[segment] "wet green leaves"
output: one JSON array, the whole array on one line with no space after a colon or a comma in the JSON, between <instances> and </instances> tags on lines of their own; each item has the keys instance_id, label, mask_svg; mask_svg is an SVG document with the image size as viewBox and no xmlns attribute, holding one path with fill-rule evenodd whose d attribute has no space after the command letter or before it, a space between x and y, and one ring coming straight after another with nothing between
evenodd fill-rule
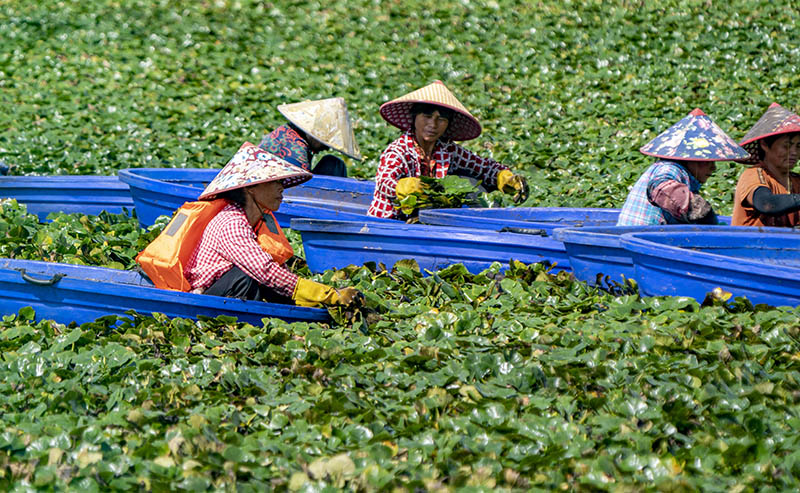
<instances>
[{"instance_id":1,"label":"wet green leaves","mask_svg":"<svg viewBox=\"0 0 800 493\"><path fill-rule=\"evenodd\" d=\"M635 488L651 484L680 489L794 487L796 473L796 410L800 389L800 348L797 309L756 310L727 305L702 307L690 299L618 297L571 280L567 274L550 275L545 266L512 263L501 275L497 266L474 276L458 265L425 276L409 261L387 270L371 265L324 273L322 281L356 287L367 294L360 324L290 324L269 318L261 328L224 318L193 321L160 317L106 318L77 328L30 322L31 312L5 318L0 335L0 407L6 427L0 438L0 459L7 469L0 481L6 487L27 482L43 488L97 484L99 489L128 489L141 483L155 489L275 488L280 489L425 487L542 488Z\"/></svg>"}]
</instances>

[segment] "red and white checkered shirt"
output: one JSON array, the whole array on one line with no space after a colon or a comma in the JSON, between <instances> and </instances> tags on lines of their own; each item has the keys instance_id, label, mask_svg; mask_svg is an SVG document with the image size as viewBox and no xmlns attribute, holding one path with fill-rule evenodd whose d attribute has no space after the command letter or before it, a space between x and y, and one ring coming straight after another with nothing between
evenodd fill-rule
<instances>
[{"instance_id":1,"label":"red and white checkered shirt","mask_svg":"<svg viewBox=\"0 0 800 493\"><path fill-rule=\"evenodd\" d=\"M293 295L298 277L274 261L270 254L263 250L258 243L256 233L250 224L244 211L239 205L233 203L224 207L208 224L184 272L193 290L205 290L235 265L260 283L274 289L282 295L289 297Z\"/></svg>"},{"instance_id":2,"label":"red and white checkered shirt","mask_svg":"<svg viewBox=\"0 0 800 493\"><path fill-rule=\"evenodd\" d=\"M376 185L373 199L367 215L384 218L397 218L397 212L393 204L396 199L396 187L399 179L407 177L420 177L423 171L423 158L411 131L408 131L389 145L382 154L376 176ZM453 142L443 142L439 141L435 145L432 155L434 169L431 175L441 179L450 173L465 174L480 180L485 185L496 186L497 174L508 167L488 158L483 158Z\"/></svg>"}]
</instances>

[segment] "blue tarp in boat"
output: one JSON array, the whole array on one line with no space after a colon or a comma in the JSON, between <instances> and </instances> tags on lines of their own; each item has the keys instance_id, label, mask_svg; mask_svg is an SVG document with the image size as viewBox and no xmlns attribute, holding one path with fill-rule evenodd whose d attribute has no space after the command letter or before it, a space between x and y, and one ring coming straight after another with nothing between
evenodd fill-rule
<instances>
[{"instance_id":1,"label":"blue tarp in boat","mask_svg":"<svg viewBox=\"0 0 800 493\"><path fill-rule=\"evenodd\" d=\"M346 178L315 175L311 180L301 185L287 189L284 193L284 201L275 215L282 227L288 227L291 219L299 217L362 220L367 219L366 213L373 196L374 182ZM186 202L196 200L206 186L218 173L220 169L209 169L135 168L119 170L119 179L129 186L141 225L145 227L152 225L158 216L165 215L171 216L173 212ZM368 218L374 221L386 221L376 218Z\"/></svg>"},{"instance_id":2,"label":"blue tarp in boat","mask_svg":"<svg viewBox=\"0 0 800 493\"><path fill-rule=\"evenodd\" d=\"M26 205L28 212L38 215L40 220L44 220L50 212L76 213L96 215L103 211L111 213L122 213L124 208L133 212L134 204L128 185L124 183L116 176L82 175L59 175L55 176L0 176L0 198L12 198Z\"/></svg>"},{"instance_id":3,"label":"blue tarp in boat","mask_svg":"<svg viewBox=\"0 0 800 493\"><path fill-rule=\"evenodd\" d=\"M469 271L476 273L488 267L494 262L508 263L512 259L527 263L546 261L556 264L553 271L568 270L569 266L563 244L546 235L543 230L530 230L528 234L392 222L348 221L301 219L293 219L290 227L301 233L308 267L314 272L351 265L362 265L367 262L382 263L389 268L401 259L415 259L422 270L438 270L455 263L463 263Z\"/></svg>"},{"instance_id":4,"label":"blue tarp in boat","mask_svg":"<svg viewBox=\"0 0 800 493\"><path fill-rule=\"evenodd\" d=\"M73 322L81 323L90 322L104 315L123 315L126 310L134 310L142 315L157 312L170 316L196 319L200 316L214 317L221 315L237 317L239 321L260 325L264 317L275 317L288 321L325 322L329 320L328 310L213 296L172 291L155 288L149 280L137 272L57 263L10 259L0 259L0 314L16 314L21 307L32 306L38 319L49 319L66 324Z\"/></svg>"},{"instance_id":5,"label":"blue tarp in boat","mask_svg":"<svg viewBox=\"0 0 800 493\"><path fill-rule=\"evenodd\" d=\"M691 296L701 302L707 293L718 287L737 296L746 296L753 304L764 303L775 306L786 305L796 306L800 301L800 243L798 233L791 230L776 232L755 231L751 228L729 228L711 235L704 231L688 232L638 232L625 234L621 238L622 245L631 252L634 264L634 276L643 295Z\"/></svg>"}]
</instances>

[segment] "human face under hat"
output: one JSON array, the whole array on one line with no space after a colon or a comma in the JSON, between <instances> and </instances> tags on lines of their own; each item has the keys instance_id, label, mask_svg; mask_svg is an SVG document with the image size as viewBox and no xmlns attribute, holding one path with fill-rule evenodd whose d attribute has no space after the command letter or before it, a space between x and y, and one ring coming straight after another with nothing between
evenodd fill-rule
<instances>
[{"instance_id":1,"label":"human face under hat","mask_svg":"<svg viewBox=\"0 0 800 493\"><path fill-rule=\"evenodd\" d=\"M758 144L764 153L763 164L769 173L779 178L785 178L796 165L800 157L800 132L779 135L771 144L767 142L771 139L761 139Z\"/></svg>"},{"instance_id":2,"label":"human face under hat","mask_svg":"<svg viewBox=\"0 0 800 493\"><path fill-rule=\"evenodd\" d=\"M273 181L260 183L247 188L246 192L262 210L265 208L273 212L278 210L282 202L284 188L281 181Z\"/></svg>"},{"instance_id":3,"label":"human face under hat","mask_svg":"<svg viewBox=\"0 0 800 493\"><path fill-rule=\"evenodd\" d=\"M712 161L684 161L683 164L686 169L702 184L703 184L712 176L716 169L716 163Z\"/></svg>"},{"instance_id":4,"label":"human face under hat","mask_svg":"<svg viewBox=\"0 0 800 493\"><path fill-rule=\"evenodd\" d=\"M431 106L420 112L414 116L413 128L416 140L426 151L431 151L433 147L438 140L446 131L450 122L446 112L442 111L431 105Z\"/></svg>"}]
</instances>

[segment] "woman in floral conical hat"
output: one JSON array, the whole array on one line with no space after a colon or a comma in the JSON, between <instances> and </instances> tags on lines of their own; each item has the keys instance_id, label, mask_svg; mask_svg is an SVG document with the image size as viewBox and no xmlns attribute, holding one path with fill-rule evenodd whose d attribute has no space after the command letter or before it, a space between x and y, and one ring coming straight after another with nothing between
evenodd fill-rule
<instances>
[{"instance_id":1,"label":"woman in floral conical hat","mask_svg":"<svg viewBox=\"0 0 800 493\"><path fill-rule=\"evenodd\" d=\"M272 213L280 207L284 189L303 183L311 178L312 174L281 159L247 141L211 182L200 196L200 201L216 202L215 214L205 226L199 241L183 272L193 292L221 296L289 303L305 306L348 304L359 295L354 288L336 289L316 282L298 277L283 265L294 254Z\"/></svg>"},{"instance_id":2,"label":"woman in floral conical hat","mask_svg":"<svg viewBox=\"0 0 800 493\"><path fill-rule=\"evenodd\" d=\"M358 145L355 139L351 122L344 98L332 98L278 105L277 110L289 121L263 137L260 147L294 165L319 175L347 177L347 169L344 160L331 154L324 155L312 169L312 163L315 154L332 149L359 161L362 159Z\"/></svg>"},{"instance_id":3,"label":"woman in floral conical hat","mask_svg":"<svg viewBox=\"0 0 800 493\"><path fill-rule=\"evenodd\" d=\"M748 158L739 161L754 165L743 171L738 181L734 198L732 225L792 227L800 225L800 176L792 171L800 158L800 116L784 108L775 102L768 109L744 137L740 144L749 152Z\"/></svg>"},{"instance_id":4,"label":"woman in floral conical hat","mask_svg":"<svg viewBox=\"0 0 800 493\"><path fill-rule=\"evenodd\" d=\"M655 157L657 161L646 170L633 186L622 208L617 224L621 226L677 224L685 223L704 224L717 224L717 218L711 206L699 193L702 186L715 170L715 162L740 159L747 156L747 152L734 141L700 109L695 110L639 149L643 154Z\"/></svg>"},{"instance_id":5,"label":"woman in floral conical hat","mask_svg":"<svg viewBox=\"0 0 800 493\"><path fill-rule=\"evenodd\" d=\"M400 214L394 205L403 197L422 190L421 176L442 178L450 174L467 176L480 180L483 186L512 194L521 202L527 198L527 184L524 178L511 172L507 166L469 151L454 142L473 139L481 134L481 125L439 80L431 84L382 105L380 109L381 116L388 122L404 131L403 135L391 143L382 153L376 176L376 185L373 200L367 214L372 216L386 218L399 218Z\"/></svg>"}]
</instances>

